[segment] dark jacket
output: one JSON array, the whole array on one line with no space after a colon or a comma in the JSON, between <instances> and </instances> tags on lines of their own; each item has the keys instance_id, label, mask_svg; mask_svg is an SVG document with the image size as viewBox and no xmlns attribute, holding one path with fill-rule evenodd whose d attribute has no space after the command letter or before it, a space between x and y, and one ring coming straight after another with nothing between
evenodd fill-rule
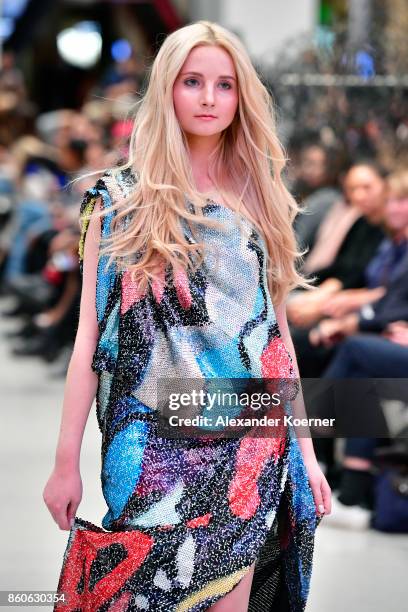
<instances>
[{"instance_id":1,"label":"dark jacket","mask_svg":"<svg viewBox=\"0 0 408 612\"><path fill-rule=\"evenodd\" d=\"M392 276L385 295L378 301L371 306L363 307L359 313L359 331L375 332L379 333L385 329L388 323L399 320L403 320L408 321L408 253L399 267L398 273Z\"/></svg>"},{"instance_id":2,"label":"dark jacket","mask_svg":"<svg viewBox=\"0 0 408 612\"><path fill-rule=\"evenodd\" d=\"M318 280L316 284L320 284L325 280L333 277L339 279L343 284L343 289L365 287L365 269L370 260L373 258L379 245L385 236L384 231L381 226L372 225L363 217L359 217L355 222L350 229L345 238L333 263L326 267L316 271L313 275L317 276Z\"/></svg>"}]
</instances>

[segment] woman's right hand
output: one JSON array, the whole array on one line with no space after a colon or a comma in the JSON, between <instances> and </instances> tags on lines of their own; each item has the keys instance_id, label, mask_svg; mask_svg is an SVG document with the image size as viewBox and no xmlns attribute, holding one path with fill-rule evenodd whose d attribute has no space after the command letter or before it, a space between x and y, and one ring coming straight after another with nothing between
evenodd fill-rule
<instances>
[{"instance_id":1,"label":"woman's right hand","mask_svg":"<svg viewBox=\"0 0 408 612\"><path fill-rule=\"evenodd\" d=\"M82 497L82 482L79 470L74 470L64 471L55 467L48 480L43 492L43 498L47 507L55 521L62 530L70 530L71 525L71 521L75 516L78 507Z\"/></svg>"}]
</instances>

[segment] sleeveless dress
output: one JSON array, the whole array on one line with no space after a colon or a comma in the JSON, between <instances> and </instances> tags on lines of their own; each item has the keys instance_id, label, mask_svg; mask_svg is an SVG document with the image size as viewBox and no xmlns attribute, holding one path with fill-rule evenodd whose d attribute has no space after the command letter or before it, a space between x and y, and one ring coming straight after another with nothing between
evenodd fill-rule
<instances>
[{"instance_id":1,"label":"sleeveless dress","mask_svg":"<svg viewBox=\"0 0 408 612\"><path fill-rule=\"evenodd\" d=\"M69 534L57 591L66 600L56 603L54 610L124 611L203 612L238 584L255 561L249 612L301 612L305 608L310 584L315 529L320 522L297 439L289 429L284 437L242 437L207 440L198 438L176 439L161 437L157 432L156 387L159 376L200 379L223 378L295 378L293 363L281 337L266 280L266 245L248 219L241 216L241 230L237 224L238 213L208 199L203 213L225 222L226 232L199 225L199 239L216 245L221 255L219 267L205 260L193 274L177 274L154 286L142 295L126 271L117 271L114 263L106 269L107 255L100 256L97 273L96 304L99 336L91 367L98 376L96 400L97 418L102 437L102 490L108 509L99 527L77 516ZM99 196L104 207L130 194L137 178L130 170L110 171L85 193L81 206L81 215L92 211ZM79 247L81 272L85 239L89 223L84 222ZM112 211L101 220L102 236L109 235Z\"/></svg>"}]
</instances>

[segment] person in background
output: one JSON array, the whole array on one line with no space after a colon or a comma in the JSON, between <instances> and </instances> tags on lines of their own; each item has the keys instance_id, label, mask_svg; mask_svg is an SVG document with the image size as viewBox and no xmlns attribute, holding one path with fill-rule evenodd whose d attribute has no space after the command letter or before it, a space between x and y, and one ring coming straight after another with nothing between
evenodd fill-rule
<instances>
[{"instance_id":1,"label":"person in background","mask_svg":"<svg viewBox=\"0 0 408 612\"><path fill-rule=\"evenodd\" d=\"M389 323L381 334L359 334L351 336L342 342L332 361L323 374L325 379L370 378L407 378L408 366L408 320ZM373 471L374 454L377 447L389 444L389 439L370 437L348 437L345 442L338 489L332 498L332 514L327 518L326 525L351 529L365 529L369 527L375 506L375 477ZM403 385L397 388L393 380L391 396L395 395L395 399L405 398L407 387L405 379ZM374 402L370 407L373 411L380 409Z\"/></svg>"},{"instance_id":2,"label":"person in background","mask_svg":"<svg viewBox=\"0 0 408 612\"><path fill-rule=\"evenodd\" d=\"M408 170L403 170L392 174L387 178L388 198L386 209L386 219L391 235L382 242L376 255L367 267L367 281L370 288L358 290L352 295L345 294L342 301L333 298L333 303L328 305L328 310L342 309L342 316L324 320L310 332L311 344L334 356L321 376L325 378L406 378L408 369ZM330 522L337 525L342 523L346 526L369 526L369 510L373 509L373 485L372 462L375 447L387 441L374 438L347 438L340 478L336 509ZM378 300L372 293L381 288L384 296ZM337 345L342 336L346 338Z\"/></svg>"},{"instance_id":3,"label":"person in background","mask_svg":"<svg viewBox=\"0 0 408 612\"><path fill-rule=\"evenodd\" d=\"M305 377L319 377L329 358L324 350L322 354L310 344L309 333L312 326L321 319L323 308L329 298L343 288L358 288L365 285L365 269L384 237L384 212L386 200L386 184L379 171L372 164L359 162L351 167L347 173L344 182L345 202L339 201L334 204L321 226L314 248L308 256L313 259L306 270L315 276L318 287L312 292L298 291L290 293L287 306L289 320L300 365L301 375ZM304 264L309 264L309 257Z\"/></svg>"},{"instance_id":4,"label":"person in background","mask_svg":"<svg viewBox=\"0 0 408 612\"><path fill-rule=\"evenodd\" d=\"M295 327L305 328L319 320L328 298L342 289L363 287L365 283L365 268L372 258L384 236L384 210L386 199L386 184L381 171L373 162L363 161L352 165L346 174L343 185L345 198L336 202L327 214L318 230L314 246L305 259L302 270L316 278L317 289L313 292L295 291L289 296L288 311L289 322Z\"/></svg>"},{"instance_id":5,"label":"person in background","mask_svg":"<svg viewBox=\"0 0 408 612\"><path fill-rule=\"evenodd\" d=\"M297 216L294 223L294 227L300 248L309 250L313 247L318 229L325 216L335 202L341 198L341 192L337 184L337 174L338 162L334 153L317 141L306 144L301 148L296 182L293 187L295 195L300 202L303 210Z\"/></svg>"},{"instance_id":6,"label":"person in background","mask_svg":"<svg viewBox=\"0 0 408 612\"><path fill-rule=\"evenodd\" d=\"M309 339L313 346L322 345L329 348L333 346L341 339L359 332L367 332L380 333L386 328L387 324L400 319L408 318L408 171L404 170L393 174L387 179L388 199L385 211L386 222L390 235L382 241L376 254L369 263L366 270L368 281L375 290L381 290L381 298L375 297L370 301L365 301L361 307L359 301L354 294L348 306L351 312L339 317L322 319L309 333ZM363 290L360 295L365 295Z\"/></svg>"}]
</instances>

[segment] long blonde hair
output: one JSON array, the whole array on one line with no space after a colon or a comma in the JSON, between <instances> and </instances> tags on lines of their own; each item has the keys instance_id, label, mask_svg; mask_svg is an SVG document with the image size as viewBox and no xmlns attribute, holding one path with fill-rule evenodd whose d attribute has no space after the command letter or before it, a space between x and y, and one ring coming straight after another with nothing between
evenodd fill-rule
<instances>
[{"instance_id":1,"label":"long blonde hair","mask_svg":"<svg viewBox=\"0 0 408 612\"><path fill-rule=\"evenodd\" d=\"M238 84L238 108L232 123L220 135L219 141L209 160L209 174L216 189L228 206L249 218L264 238L267 248L267 274L272 300L280 304L290 290L298 286L309 287L310 282L297 272L296 259L300 258L292 225L299 207L285 186L281 175L287 160L276 133L275 114L270 94L258 76L246 50L239 38L218 24L207 21L199 21L176 30L165 39L151 67L146 93L137 104L127 163L117 168L117 172L129 168L138 179L128 198L120 198L109 208L96 213L102 215L115 209L110 236L103 243L101 252L115 259L121 269L127 269L143 288L157 277L158 261L173 268L195 269L203 259L206 245L186 240L181 220L185 220L193 232L196 221L213 228L219 222L202 215L203 197L195 188L186 139L177 119L173 103L173 85L190 51L198 45L216 45L226 50L234 62ZM193 206L193 213L186 208L186 197ZM139 258L128 263L137 252Z\"/></svg>"}]
</instances>

